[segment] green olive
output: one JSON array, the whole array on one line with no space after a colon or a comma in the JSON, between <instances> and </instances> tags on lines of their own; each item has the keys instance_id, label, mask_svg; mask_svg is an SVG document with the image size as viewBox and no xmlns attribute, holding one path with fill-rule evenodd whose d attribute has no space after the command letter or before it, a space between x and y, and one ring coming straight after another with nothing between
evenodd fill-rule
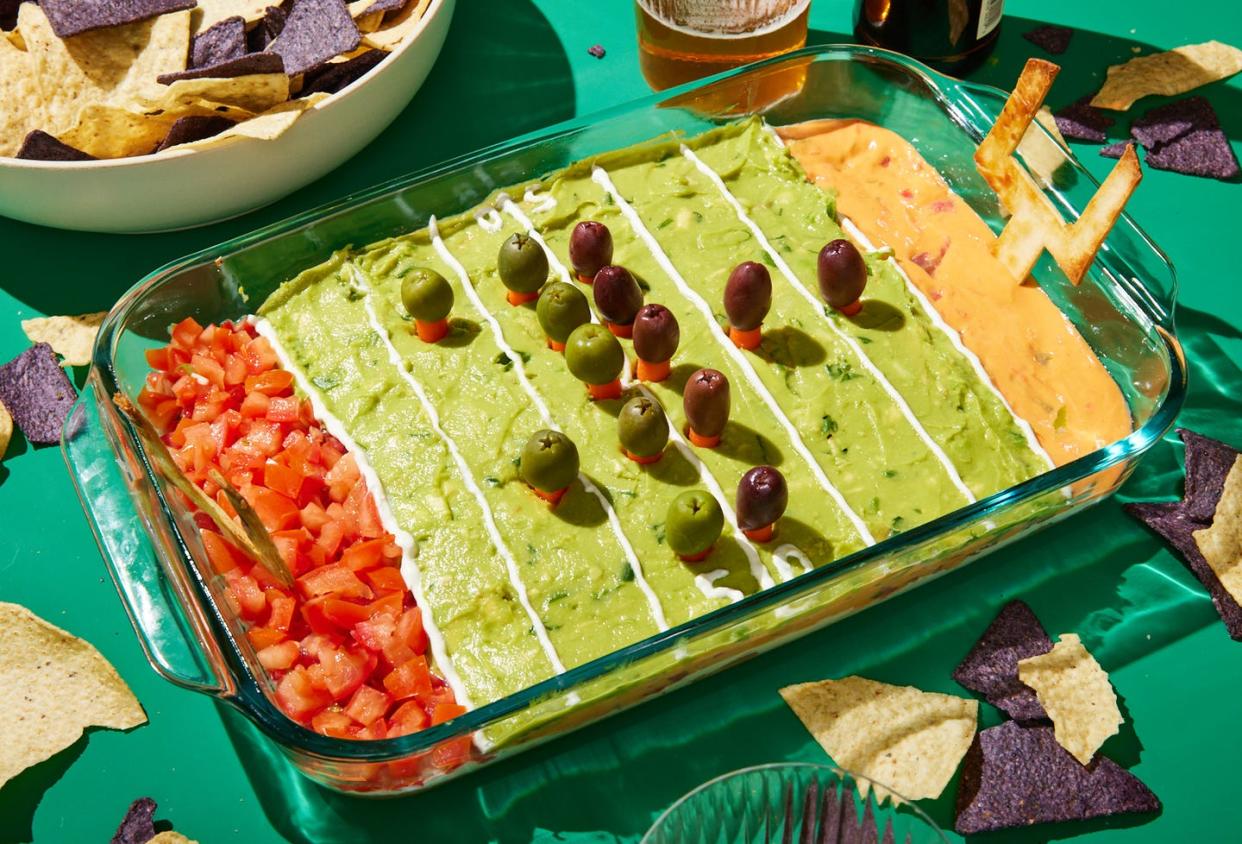
<instances>
[{"instance_id":1,"label":"green olive","mask_svg":"<svg viewBox=\"0 0 1242 844\"><path fill-rule=\"evenodd\" d=\"M435 322L446 318L452 309L454 298L452 288L444 277L434 270L423 267L417 267L410 270L402 281L401 294L403 306L410 316L417 320L425 322Z\"/></svg>"},{"instance_id":2,"label":"green olive","mask_svg":"<svg viewBox=\"0 0 1242 844\"><path fill-rule=\"evenodd\" d=\"M573 441L560 431L542 430L532 435L523 449L520 462L521 475L529 485L543 492L554 492L568 487L579 474L579 454Z\"/></svg>"},{"instance_id":3,"label":"green olive","mask_svg":"<svg viewBox=\"0 0 1242 844\"><path fill-rule=\"evenodd\" d=\"M618 418L618 435L623 448L632 455L642 458L651 457L663 451L669 439L669 424L665 413L660 403L640 394L630 399L622 406Z\"/></svg>"},{"instance_id":4,"label":"green olive","mask_svg":"<svg viewBox=\"0 0 1242 844\"><path fill-rule=\"evenodd\" d=\"M505 287L517 293L532 293L540 288L548 278L549 270L549 263L543 248L531 237L519 233L511 236L501 245L498 256L498 272Z\"/></svg>"},{"instance_id":5,"label":"green olive","mask_svg":"<svg viewBox=\"0 0 1242 844\"><path fill-rule=\"evenodd\" d=\"M671 549L680 556L691 557L701 554L711 548L720 536L724 522L723 512L717 500L704 490L693 489L683 492L674 499L668 511L665 527L667 540Z\"/></svg>"},{"instance_id":6,"label":"green olive","mask_svg":"<svg viewBox=\"0 0 1242 844\"><path fill-rule=\"evenodd\" d=\"M587 298L581 290L569 283L558 281L547 285L540 294L536 307L537 318L547 337L558 343L565 343L571 332L579 326L590 322L591 312Z\"/></svg>"},{"instance_id":7,"label":"green olive","mask_svg":"<svg viewBox=\"0 0 1242 844\"><path fill-rule=\"evenodd\" d=\"M586 323L575 328L566 340L565 358L570 371L578 379L592 385L602 385L611 383L619 376L625 361L624 351L615 336L600 324Z\"/></svg>"}]
</instances>

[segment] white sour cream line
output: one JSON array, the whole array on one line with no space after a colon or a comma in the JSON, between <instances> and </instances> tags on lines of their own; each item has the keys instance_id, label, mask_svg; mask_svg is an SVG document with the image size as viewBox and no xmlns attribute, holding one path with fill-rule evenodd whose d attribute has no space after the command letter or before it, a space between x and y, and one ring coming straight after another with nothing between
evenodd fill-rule
<instances>
[{"instance_id":1,"label":"white sour cream line","mask_svg":"<svg viewBox=\"0 0 1242 844\"><path fill-rule=\"evenodd\" d=\"M504 560L509 579L544 651L557 674L566 670L541 621L530 602L513 555L501 536L495 523L493 514L456 443L441 427L438 413L421 385L406 368L387 331L380 322L372 303L372 291L363 273L354 266L354 282L362 288L365 294L363 302L371 329L379 336L385 347L390 361L401 377L415 393L428 417L433 429L448 449L465 484L481 508L484 525L493 544Z\"/></svg>"},{"instance_id":2,"label":"white sour cream line","mask_svg":"<svg viewBox=\"0 0 1242 844\"><path fill-rule=\"evenodd\" d=\"M471 710L473 705L462 681L448 655L444 638L434 620L430 605L426 600L422 587L422 576L416 560L417 544L412 535L400 526L388 502L382 483L370 463L365 451L354 441L339 418L328 411L319 392L309 381L287 352L269 321L264 318L256 318L253 323L257 333L268 340L282 367L292 374L300 391L309 399L316 418L354 457L358 470L375 502L383 527L393 536L402 553L402 575L417 604L435 661L459 703Z\"/></svg>"},{"instance_id":3,"label":"white sour cream line","mask_svg":"<svg viewBox=\"0 0 1242 844\"><path fill-rule=\"evenodd\" d=\"M773 553L774 559L778 561L778 567L783 567L782 574L784 580L788 580L795 576L789 562L790 558L794 560L802 567L804 573L812 570L813 564L806 554L792 544L787 543L776 548Z\"/></svg>"},{"instance_id":4,"label":"white sour cream line","mask_svg":"<svg viewBox=\"0 0 1242 844\"><path fill-rule=\"evenodd\" d=\"M686 282L630 204L619 192L609 176L602 168L595 167L591 177L608 192L635 233L640 237L666 274L672 279L683 295L699 309L723 349L730 355L788 435L794 448L807 464L816 480L848 518L865 544L869 546L875 544L875 540L861 518L852 510L839 491L827 477L801 438L790 419L783 412L773 396L759 379L752 366L740 349L723 334L708 303Z\"/></svg>"},{"instance_id":5,"label":"white sour cream line","mask_svg":"<svg viewBox=\"0 0 1242 844\"><path fill-rule=\"evenodd\" d=\"M716 582L729 574L727 569L717 569L710 572L695 575L695 584L707 597L727 600L731 603L736 602L744 597L743 593L738 590L727 587L714 586Z\"/></svg>"},{"instance_id":6,"label":"white sour cream line","mask_svg":"<svg viewBox=\"0 0 1242 844\"><path fill-rule=\"evenodd\" d=\"M769 587L775 583L762 563L754 546L737 527L732 505L728 502L718 482L676 429L670 426L670 438L686 460L698 470L701 479L718 502L735 530L737 541L747 557L752 575L763 589ZM541 245L553 269L567 281L570 277L567 269L535 228L529 217L513 201L503 197L502 209L525 228L528 235ZM622 385L627 387L634 383L638 383L643 394L652 401L659 403L657 398L643 385L630 379L628 373L630 368L628 359L622 374ZM710 583L701 582L696 576L695 583L707 598L721 597L712 588ZM598 321L593 307L590 315L593 322Z\"/></svg>"},{"instance_id":7,"label":"white sour cream line","mask_svg":"<svg viewBox=\"0 0 1242 844\"><path fill-rule=\"evenodd\" d=\"M1039 442L1029 422L1017 414L986 371L977 355L965 345L959 333L946 322L932 303L911 280L900 263L890 256L885 260L893 266L903 279L908 290L927 314L934 325L942 331L961 355L969 362L980 381L996 396L1023 434L1030 449L1044 460L1050 468L1055 468L1054 462ZM849 218L841 217L842 228L868 251L874 251L875 247L862 231Z\"/></svg>"},{"instance_id":8,"label":"white sour cream line","mask_svg":"<svg viewBox=\"0 0 1242 844\"><path fill-rule=\"evenodd\" d=\"M486 231L490 233L495 233L500 231L503 226L503 221L495 208L489 207L484 210L476 211L473 216L478 225Z\"/></svg>"},{"instance_id":9,"label":"white sour cream line","mask_svg":"<svg viewBox=\"0 0 1242 844\"><path fill-rule=\"evenodd\" d=\"M863 350L860 344L837 326L833 320L825 315L825 321L838 337L846 343L856 357L897 406L918 437L942 465L953 484L970 503L977 499L964 482L956 467L919 421L906 401ZM823 313L823 304L796 276L788 265L773 247L759 227L749 216L718 174L683 144L681 153L705 176L711 181L734 210L739 220L748 227L785 278L808 302L816 312Z\"/></svg>"},{"instance_id":10,"label":"white sour cream line","mask_svg":"<svg viewBox=\"0 0 1242 844\"><path fill-rule=\"evenodd\" d=\"M533 205L532 211L536 213L547 213L556 207L557 203L555 196L550 193L539 193L536 187L532 187L527 189L522 200Z\"/></svg>"},{"instance_id":11,"label":"white sour cream line","mask_svg":"<svg viewBox=\"0 0 1242 844\"><path fill-rule=\"evenodd\" d=\"M498 322L479 297L465 268L447 248L437 229L436 218L432 216L427 227L437 254L458 276L463 289L479 314L489 325L495 341L513 364L513 370L523 388L548 428L559 430L546 404L534 388L526 374L521 356L509 345ZM595 497L607 516L611 528L624 553L635 578L635 582L646 598L654 620L661 631L667 630L668 626L660 600L645 578L641 563L628 539L612 504L599 488L583 473L577 477L587 492Z\"/></svg>"}]
</instances>

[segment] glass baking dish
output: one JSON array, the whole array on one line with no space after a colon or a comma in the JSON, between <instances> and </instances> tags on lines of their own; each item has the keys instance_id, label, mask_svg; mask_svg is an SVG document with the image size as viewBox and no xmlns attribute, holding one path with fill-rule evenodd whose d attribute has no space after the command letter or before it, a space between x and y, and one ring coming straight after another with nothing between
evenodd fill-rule
<instances>
[{"instance_id":1,"label":"glass baking dish","mask_svg":"<svg viewBox=\"0 0 1242 844\"><path fill-rule=\"evenodd\" d=\"M189 315L204 324L251 313L278 284L342 248L422 228L431 214L445 215L479 206L499 186L528 180L582 158L672 132L694 133L757 112L776 125L829 117L858 117L889 127L912 141L962 198L997 230L1004 222L995 196L976 172L971 155L1005 102L1003 92L942 76L905 57L868 47L834 46L810 48L535 133L391 182L187 257L150 274L119 301L101 327L91 377L66 426L62 445L85 511L153 669L172 682L216 697L242 711L310 777L338 791L383 795L414 791L459 775L777 646L954 568L1104 498L1126 478L1141 454L1169 429L1186 395L1186 369L1173 324L1175 270L1128 216L1118 221L1085 282L1072 286L1046 258L1034 275L1102 359L1130 405L1133 433L1080 459L795 578L422 732L381 741L352 741L322 736L288 719L271 699L271 686L209 568L190 515L152 468L134 432L112 405L115 393L137 394L147 371L143 350L166 341L169 324ZM1091 176L1063 150L1066 159L1046 193L1068 219L1076 218L1098 186Z\"/></svg>"}]
</instances>

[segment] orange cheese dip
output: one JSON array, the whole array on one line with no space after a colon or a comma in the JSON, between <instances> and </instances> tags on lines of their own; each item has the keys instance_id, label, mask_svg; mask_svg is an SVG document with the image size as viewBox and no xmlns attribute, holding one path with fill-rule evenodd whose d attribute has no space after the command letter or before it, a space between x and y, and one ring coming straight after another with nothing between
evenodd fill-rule
<instances>
[{"instance_id":1,"label":"orange cheese dip","mask_svg":"<svg viewBox=\"0 0 1242 844\"><path fill-rule=\"evenodd\" d=\"M873 242L890 246L902 268L971 349L1015 412L1030 423L1039 441L1057 465L1067 463L1131 433L1131 416L1120 390L1092 350L1063 313L1031 279L1018 286L992 254L997 237L973 209L954 194L936 170L902 137L877 125L855 120L824 120L778 129L793 156L819 186L835 189L839 214L851 220Z\"/></svg>"}]
</instances>

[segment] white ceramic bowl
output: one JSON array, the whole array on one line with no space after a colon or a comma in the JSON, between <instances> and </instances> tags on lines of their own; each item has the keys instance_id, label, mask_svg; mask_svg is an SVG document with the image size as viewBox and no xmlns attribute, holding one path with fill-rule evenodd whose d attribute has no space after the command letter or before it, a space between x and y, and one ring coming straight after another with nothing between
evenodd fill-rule
<instances>
[{"instance_id":1,"label":"white ceramic bowl","mask_svg":"<svg viewBox=\"0 0 1242 844\"><path fill-rule=\"evenodd\" d=\"M272 141L245 139L201 150L172 150L152 156L74 163L31 161L0 157L0 215L52 227L99 232L130 233L165 231L202 225L232 217L275 201L327 173L361 150L397 117L424 81L444 44L456 0L432 0L417 30L405 43L354 84L303 114L285 133Z\"/></svg>"}]
</instances>

